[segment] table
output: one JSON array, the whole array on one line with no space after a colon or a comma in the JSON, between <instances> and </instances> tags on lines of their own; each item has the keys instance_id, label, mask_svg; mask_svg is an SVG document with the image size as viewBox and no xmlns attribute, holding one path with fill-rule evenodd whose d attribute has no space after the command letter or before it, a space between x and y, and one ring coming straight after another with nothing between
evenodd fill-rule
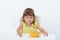
<instances>
[{"instance_id":1,"label":"table","mask_svg":"<svg viewBox=\"0 0 60 40\"><path fill-rule=\"evenodd\" d=\"M21 40L55 40L55 35L53 34L49 34L48 37L43 35L41 35L41 36L37 38L33 38L31 37L27 34L23 34L23 36L18 38Z\"/></svg>"}]
</instances>

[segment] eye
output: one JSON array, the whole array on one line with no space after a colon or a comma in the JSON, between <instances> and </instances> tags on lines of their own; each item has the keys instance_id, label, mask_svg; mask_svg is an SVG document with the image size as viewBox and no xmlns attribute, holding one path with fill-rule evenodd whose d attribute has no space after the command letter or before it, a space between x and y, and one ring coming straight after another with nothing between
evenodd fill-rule
<instances>
[{"instance_id":1,"label":"eye","mask_svg":"<svg viewBox=\"0 0 60 40\"><path fill-rule=\"evenodd\" d=\"M29 17L32 18L34 17Z\"/></svg>"},{"instance_id":2,"label":"eye","mask_svg":"<svg viewBox=\"0 0 60 40\"><path fill-rule=\"evenodd\" d=\"M26 18L28 18L27 16Z\"/></svg>"}]
</instances>

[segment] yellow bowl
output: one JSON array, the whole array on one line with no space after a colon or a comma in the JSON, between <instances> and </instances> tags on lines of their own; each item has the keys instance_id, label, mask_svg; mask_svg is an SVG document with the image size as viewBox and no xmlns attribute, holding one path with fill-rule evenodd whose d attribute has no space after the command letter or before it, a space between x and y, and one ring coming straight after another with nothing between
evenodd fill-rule
<instances>
[{"instance_id":1,"label":"yellow bowl","mask_svg":"<svg viewBox=\"0 0 60 40\"><path fill-rule=\"evenodd\" d=\"M35 31L33 32L31 32L29 33L31 37L39 37L41 34L41 32Z\"/></svg>"}]
</instances>

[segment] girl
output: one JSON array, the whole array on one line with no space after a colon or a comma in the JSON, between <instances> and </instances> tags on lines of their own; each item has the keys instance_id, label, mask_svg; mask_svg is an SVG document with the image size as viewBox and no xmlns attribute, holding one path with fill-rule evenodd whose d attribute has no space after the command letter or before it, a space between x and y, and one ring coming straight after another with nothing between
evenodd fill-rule
<instances>
[{"instance_id":1,"label":"girl","mask_svg":"<svg viewBox=\"0 0 60 40\"><path fill-rule=\"evenodd\" d=\"M48 33L36 22L35 17L34 10L31 8L26 8L23 14L21 23L20 24L18 28L17 27L17 32L21 37L23 33L29 33L31 31L36 31L38 29L47 36L48 36Z\"/></svg>"}]
</instances>

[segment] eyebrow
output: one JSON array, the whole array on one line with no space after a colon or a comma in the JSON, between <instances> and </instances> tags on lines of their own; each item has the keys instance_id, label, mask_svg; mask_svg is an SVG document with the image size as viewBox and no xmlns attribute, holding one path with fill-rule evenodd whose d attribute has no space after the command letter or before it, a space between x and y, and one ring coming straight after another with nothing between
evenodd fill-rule
<instances>
[{"instance_id":1,"label":"eyebrow","mask_svg":"<svg viewBox=\"0 0 60 40\"><path fill-rule=\"evenodd\" d=\"M32 17L34 16L30 16L28 17Z\"/></svg>"}]
</instances>

